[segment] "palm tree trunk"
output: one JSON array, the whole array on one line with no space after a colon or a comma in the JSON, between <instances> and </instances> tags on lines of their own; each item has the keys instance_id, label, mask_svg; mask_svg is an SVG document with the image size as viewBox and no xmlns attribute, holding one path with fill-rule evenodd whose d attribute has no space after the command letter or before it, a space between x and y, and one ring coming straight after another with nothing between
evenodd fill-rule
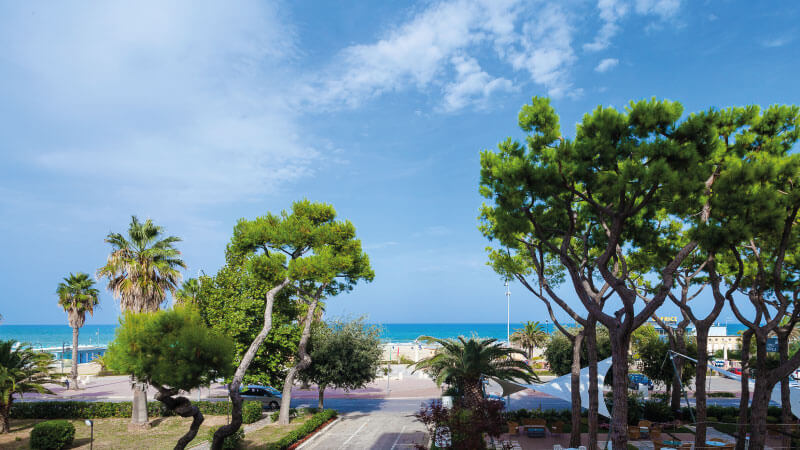
<instances>
[{"instance_id":1,"label":"palm tree trunk","mask_svg":"<svg viewBox=\"0 0 800 450\"><path fill-rule=\"evenodd\" d=\"M289 414L291 398L291 390L293 386L294 380L298 372L304 369L311 363L311 359L306 350L311 333L311 326L318 301L315 297L309 305L305 320L304 327L302 332L297 354L298 359L296 365L289 370L285 379L278 422L279 425L289 425Z\"/></svg>"},{"instance_id":2,"label":"palm tree trunk","mask_svg":"<svg viewBox=\"0 0 800 450\"><path fill-rule=\"evenodd\" d=\"M70 390L78 390L78 384L77 380L78 372L78 347L79 327L73 327L72 340L72 360L70 380Z\"/></svg>"},{"instance_id":3,"label":"palm tree trunk","mask_svg":"<svg viewBox=\"0 0 800 450\"><path fill-rule=\"evenodd\" d=\"M0 434L6 434L10 432L10 412L13 399L11 396L9 396L8 403L4 405L0 405Z\"/></svg>"},{"instance_id":4,"label":"palm tree trunk","mask_svg":"<svg viewBox=\"0 0 800 450\"><path fill-rule=\"evenodd\" d=\"M483 393L480 379L476 380L464 380L464 384L465 388L464 393L464 403L467 408L472 408L479 404L483 399Z\"/></svg>"}]
</instances>

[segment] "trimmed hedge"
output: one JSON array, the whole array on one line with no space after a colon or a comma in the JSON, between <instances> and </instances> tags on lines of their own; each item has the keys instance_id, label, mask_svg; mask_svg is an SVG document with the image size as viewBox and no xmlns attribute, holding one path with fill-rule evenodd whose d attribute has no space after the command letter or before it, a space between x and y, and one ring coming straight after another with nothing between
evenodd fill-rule
<instances>
[{"instance_id":1,"label":"trimmed hedge","mask_svg":"<svg viewBox=\"0 0 800 450\"><path fill-rule=\"evenodd\" d=\"M75 401L38 401L36 402L17 402L13 403L10 416L15 419L84 419L107 418L126 418L132 416L132 402L97 402ZM231 403L227 401L214 402L208 401L193 401L192 404L198 407L201 412L206 415L229 415L231 411ZM148 415L156 417L161 416L171 416L175 414L166 409L161 402L151 400L148 404Z\"/></svg>"},{"instance_id":2,"label":"trimmed hedge","mask_svg":"<svg viewBox=\"0 0 800 450\"><path fill-rule=\"evenodd\" d=\"M39 423L34 426L30 435L30 445L32 449L39 450L59 450L67 447L73 443L75 432L75 428L73 424L65 420L52 420Z\"/></svg>"},{"instance_id":3,"label":"trimmed hedge","mask_svg":"<svg viewBox=\"0 0 800 450\"><path fill-rule=\"evenodd\" d=\"M316 430L329 420L337 416L337 411L328 409L315 414L298 428L290 432L278 441L267 445L267 450L286 450L293 444L304 438Z\"/></svg>"},{"instance_id":4,"label":"trimmed hedge","mask_svg":"<svg viewBox=\"0 0 800 450\"><path fill-rule=\"evenodd\" d=\"M247 401L243 403L242 415L242 419L244 424L250 424L255 422L261 419L263 411L262 403L258 401Z\"/></svg>"}]
</instances>

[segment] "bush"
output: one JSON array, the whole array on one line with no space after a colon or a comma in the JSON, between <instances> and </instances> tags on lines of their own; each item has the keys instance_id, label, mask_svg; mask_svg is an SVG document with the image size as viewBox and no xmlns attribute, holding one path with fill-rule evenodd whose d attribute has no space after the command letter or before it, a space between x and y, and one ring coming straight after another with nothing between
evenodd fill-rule
<instances>
[{"instance_id":1,"label":"bush","mask_svg":"<svg viewBox=\"0 0 800 450\"><path fill-rule=\"evenodd\" d=\"M656 422L667 422L673 420L673 414L668 403L660 401L647 401L643 403L642 413L645 419Z\"/></svg>"},{"instance_id":2,"label":"bush","mask_svg":"<svg viewBox=\"0 0 800 450\"><path fill-rule=\"evenodd\" d=\"M131 402L95 402L73 401L48 401L46 402L15 402L12 406L10 417L16 419L84 419L107 418L129 418L133 412ZM193 404L205 415L229 415L231 411L231 403L227 401L214 402L210 401L194 401ZM148 402L148 416L173 416L174 413L165 408L160 402Z\"/></svg>"},{"instance_id":3,"label":"bush","mask_svg":"<svg viewBox=\"0 0 800 450\"><path fill-rule=\"evenodd\" d=\"M711 392L706 395L710 398L718 397L719 398L735 398L735 394L731 392Z\"/></svg>"},{"instance_id":4,"label":"bush","mask_svg":"<svg viewBox=\"0 0 800 450\"><path fill-rule=\"evenodd\" d=\"M290 408L289 413L290 420L295 417L297 417L299 413L297 409L295 408ZM280 412L280 410L278 410L271 413L271 418L272 422L274 422L278 420ZM304 410L307 411L309 410Z\"/></svg>"},{"instance_id":5,"label":"bush","mask_svg":"<svg viewBox=\"0 0 800 450\"><path fill-rule=\"evenodd\" d=\"M241 445L244 439L244 432L241 426L235 433L225 438L223 442L222 449L227 450L234 450L240 448ZM207 440L212 443L215 432L221 427L213 427L208 431Z\"/></svg>"},{"instance_id":6,"label":"bush","mask_svg":"<svg viewBox=\"0 0 800 450\"><path fill-rule=\"evenodd\" d=\"M257 401L246 401L243 406L242 415L242 419L245 424L250 424L255 422L261 419L262 415L262 404Z\"/></svg>"},{"instance_id":7,"label":"bush","mask_svg":"<svg viewBox=\"0 0 800 450\"><path fill-rule=\"evenodd\" d=\"M328 409L315 414L298 428L290 432L278 441L267 445L266 450L283 450L287 449L293 444L304 438L316 430L329 420L337 416L337 411Z\"/></svg>"},{"instance_id":8,"label":"bush","mask_svg":"<svg viewBox=\"0 0 800 450\"><path fill-rule=\"evenodd\" d=\"M32 429L30 436L30 444L32 449L53 450L63 449L71 445L74 439L75 432L75 428L73 424L65 420L53 420L39 423Z\"/></svg>"}]
</instances>

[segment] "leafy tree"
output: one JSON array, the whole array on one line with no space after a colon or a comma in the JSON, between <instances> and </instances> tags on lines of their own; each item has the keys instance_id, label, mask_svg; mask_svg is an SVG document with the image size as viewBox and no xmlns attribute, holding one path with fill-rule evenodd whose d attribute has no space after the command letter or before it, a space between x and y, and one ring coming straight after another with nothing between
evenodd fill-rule
<instances>
[{"instance_id":1,"label":"leafy tree","mask_svg":"<svg viewBox=\"0 0 800 450\"><path fill-rule=\"evenodd\" d=\"M673 381L675 378L675 369L669 359L670 343L657 337L650 336L646 339L641 340L638 345L638 352L640 360L640 366L642 373L655 382L663 383L666 386L668 394L673 387ZM695 367L694 363L689 362L681 367L681 374L680 379L685 387L694 377ZM686 355L691 357L696 358L696 346L692 340L686 343L687 352ZM675 358L676 362L680 358Z\"/></svg>"},{"instance_id":2,"label":"leafy tree","mask_svg":"<svg viewBox=\"0 0 800 450\"><path fill-rule=\"evenodd\" d=\"M175 300L177 304L196 304L201 289L199 280L195 278L191 278L185 281L184 281L181 287L175 294Z\"/></svg>"},{"instance_id":3,"label":"leafy tree","mask_svg":"<svg viewBox=\"0 0 800 450\"><path fill-rule=\"evenodd\" d=\"M641 355L643 346L654 340L659 340L659 334L653 325L646 324L633 331L631 335L631 348L634 358L638 360Z\"/></svg>"},{"instance_id":4,"label":"leafy tree","mask_svg":"<svg viewBox=\"0 0 800 450\"><path fill-rule=\"evenodd\" d=\"M583 117L572 140L563 136L557 116L548 99L536 97L520 111L519 126L527 134L524 145L509 138L499 144L497 151L484 151L481 155L481 194L492 202L481 209L482 230L487 237L498 241L511 257L525 260L517 264L519 274L535 273L542 293L574 318L580 317L577 310L555 292L545 271L547 264L556 265L571 282L582 309L608 329L613 356L614 404L611 437L614 448L627 446L627 357L631 333L648 319L664 302L673 284L675 271L699 243L691 241L675 252L665 249L667 263L652 273L661 279L661 286L644 307L634 308L639 298L630 287L627 256L644 245L657 246L660 237L653 229L660 216L678 217L690 225L702 209L709 187L705 184L721 157L714 113L693 114L682 121L683 107L678 102L652 100L631 102L624 112L608 107L599 107ZM614 295L616 310L605 312L603 308L606 299Z\"/></svg>"},{"instance_id":5,"label":"leafy tree","mask_svg":"<svg viewBox=\"0 0 800 450\"><path fill-rule=\"evenodd\" d=\"M188 398L181 396L175 397L181 390L187 391L208 385L216 378L227 376L232 372L233 344L229 338L208 328L195 309L184 307L177 307L171 310L148 313L125 313L106 354L107 365L114 370L133 375L139 380L151 384L159 391L155 398L182 417L194 417L189 431L177 441L175 449L183 449L195 437L204 419L198 408L192 405Z\"/></svg>"},{"instance_id":6,"label":"leafy tree","mask_svg":"<svg viewBox=\"0 0 800 450\"><path fill-rule=\"evenodd\" d=\"M414 364L414 371L433 368L437 374L434 380L440 387L443 382L455 386L464 396L463 401L467 407L479 404L483 398L482 380L484 376L507 380L521 380L527 382L538 381L538 377L525 362L513 359L513 355L524 355L523 351L506 347L494 339L481 339L460 337L456 339L440 339L428 336L422 336L417 339L423 342L439 344L441 348L433 355L423 359Z\"/></svg>"},{"instance_id":7,"label":"leafy tree","mask_svg":"<svg viewBox=\"0 0 800 450\"><path fill-rule=\"evenodd\" d=\"M551 371L559 376L571 373L571 369L573 349L571 341L565 335L559 331L551 335L545 346L545 350L543 355L549 366ZM611 356L610 344L607 332L602 327L598 329L598 337L596 359L602 360ZM582 346L580 354L580 367L586 367L589 363L589 355L586 346Z\"/></svg>"},{"instance_id":8,"label":"leafy tree","mask_svg":"<svg viewBox=\"0 0 800 450\"><path fill-rule=\"evenodd\" d=\"M132 216L127 238L120 233L109 233L105 240L113 249L107 260L107 264L97 270L97 276L108 278L108 288L118 300L122 311L141 312L155 312L165 300L167 291L175 293L181 277L179 268L186 268L186 264L180 258L180 253L173 245L181 240L176 236L163 237L164 228L156 225L149 219L141 223L136 216ZM132 383L133 396L132 423L141 426L147 423L147 407L146 386L141 383Z\"/></svg>"},{"instance_id":9,"label":"leafy tree","mask_svg":"<svg viewBox=\"0 0 800 450\"><path fill-rule=\"evenodd\" d=\"M211 449L219 450L225 438L236 432L241 425L241 409L242 401L239 391L243 377L272 327L272 313L277 296L286 288L299 300L307 304L307 313L298 347L297 364L289 370L286 378L279 422L288 423L289 408L285 401L291 398L290 385L296 374L311 362L305 348L310 334L310 326L320 300L351 289L361 279L371 280L374 276L367 256L361 250L361 243L355 236L355 227L348 221L338 221L333 206L304 200L293 203L291 212L283 211L278 215L270 214L251 220L241 219L234 228L234 234L227 250L236 257L245 260L246 270L272 287L265 293L262 328L241 358L229 387L229 393L232 403L231 422L215 431Z\"/></svg>"},{"instance_id":10,"label":"leafy tree","mask_svg":"<svg viewBox=\"0 0 800 450\"><path fill-rule=\"evenodd\" d=\"M77 274L70 273L69 277L64 278L64 282L59 283L57 290L58 300L59 305L67 312L69 323L73 330L71 380L71 388L77 390L78 388L77 378L78 372L78 345L79 329L85 324L85 316L87 312L92 316L95 306L99 304L98 291L94 286L94 282L87 273L78 272Z\"/></svg>"},{"instance_id":11,"label":"leafy tree","mask_svg":"<svg viewBox=\"0 0 800 450\"><path fill-rule=\"evenodd\" d=\"M496 439L506 431L506 422L503 412L504 404L497 400L489 400L481 398L478 403L470 407L457 404L450 408L445 408L440 401L436 400L427 405L423 405L420 410L413 415L424 424L435 444L437 438L444 439L449 436L450 448L457 449L481 449L486 448L486 435Z\"/></svg>"},{"instance_id":12,"label":"leafy tree","mask_svg":"<svg viewBox=\"0 0 800 450\"><path fill-rule=\"evenodd\" d=\"M197 308L208 326L234 340L234 360L238 364L263 328L263 320L265 297L273 286L264 278L256 276L248 270L246 258L236 256L230 250L226 255L226 263L215 275L203 277L200 283L201 288L197 300ZM288 362L296 352L301 328L293 321L300 313L299 303L291 299L288 290L279 294L271 315L271 328L263 342L258 348L242 380L246 384L258 384L275 386L283 380L286 374Z\"/></svg>"},{"instance_id":13,"label":"leafy tree","mask_svg":"<svg viewBox=\"0 0 800 450\"><path fill-rule=\"evenodd\" d=\"M0 341L0 433L4 434L10 431L9 421L12 404L14 400L13 396L17 394L21 396L25 393L35 392L42 394L53 394L50 390L43 386L47 383L59 383L49 378L49 369L54 360L51 354L43 352L36 352L27 344L18 345L17 341L13 340Z\"/></svg>"},{"instance_id":14,"label":"leafy tree","mask_svg":"<svg viewBox=\"0 0 800 450\"><path fill-rule=\"evenodd\" d=\"M351 321L335 321L331 323L320 323L313 327L309 343L311 364L299 373L299 378L304 381L317 384L319 392L319 410L324 409L324 392L327 387L341 388L350 390L361 388L375 379L382 352L379 327L365 325L363 318Z\"/></svg>"},{"instance_id":15,"label":"leafy tree","mask_svg":"<svg viewBox=\"0 0 800 450\"><path fill-rule=\"evenodd\" d=\"M511 336L511 342L522 346L527 352L528 359L532 357L532 353L534 348L542 347L549 337L543 326L537 321L527 321L522 329L518 329L514 331Z\"/></svg>"}]
</instances>

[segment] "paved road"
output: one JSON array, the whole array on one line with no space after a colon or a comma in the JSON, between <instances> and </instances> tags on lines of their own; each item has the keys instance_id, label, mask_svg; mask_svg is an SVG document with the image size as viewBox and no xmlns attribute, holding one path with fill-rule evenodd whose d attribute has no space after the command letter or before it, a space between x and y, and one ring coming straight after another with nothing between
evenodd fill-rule
<instances>
[{"instance_id":1,"label":"paved road","mask_svg":"<svg viewBox=\"0 0 800 450\"><path fill-rule=\"evenodd\" d=\"M352 412L343 415L339 421L335 423L301 448L305 450L371 449L382 450L414 449L416 444L425 445L428 440L427 433L423 425L410 414L380 412L364 413Z\"/></svg>"},{"instance_id":2,"label":"paved road","mask_svg":"<svg viewBox=\"0 0 800 450\"><path fill-rule=\"evenodd\" d=\"M325 400L325 407L336 410L341 413L348 413L352 412L365 413L375 413L412 414L418 411L423 403L428 404L433 398L387 399L350 399L334 398ZM291 407L316 407L317 403L316 399L312 400L306 399L293 399L291 403Z\"/></svg>"}]
</instances>

